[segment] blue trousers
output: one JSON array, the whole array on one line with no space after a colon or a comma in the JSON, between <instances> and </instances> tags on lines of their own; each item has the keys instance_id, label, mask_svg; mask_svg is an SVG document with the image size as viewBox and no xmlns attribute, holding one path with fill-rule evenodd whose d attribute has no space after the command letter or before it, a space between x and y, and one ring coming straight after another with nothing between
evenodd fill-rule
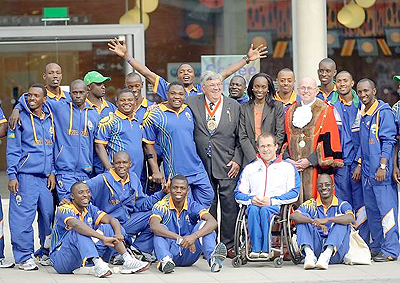
<instances>
[{"instance_id":1,"label":"blue trousers","mask_svg":"<svg viewBox=\"0 0 400 283\"><path fill-rule=\"evenodd\" d=\"M177 245L175 240L154 235L154 248L156 256L158 261L160 261L166 256L171 257L174 262L176 266L189 266L195 263L203 252L207 261L209 261L214 250L216 245L216 232L212 232L196 240L195 244L196 248L196 252L192 253L187 249L182 248L178 245ZM200 229L200 225L204 222L200 221L193 229L191 234Z\"/></svg>"},{"instance_id":2,"label":"blue trousers","mask_svg":"<svg viewBox=\"0 0 400 283\"><path fill-rule=\"evenodd\" d=\"M190 192L194 200L198 202L205 207L208 208L210 207L213 201L214 197L214 190L212 186L208 177L207 173L204 170L204 172L193 175L188 176L184 176L186 177L188 181L188 185L190 186Z\"/></svg>"},{"instance_id":3,"label":"blue trousers","mask_svg":"<svg viewBox=\"0 0 400 283\"><path fill-rule=\"evenodd\" d=\"M350 231L350 225L332 224L331 228L329 229L327 237L322 237L317 227L309 223L297 223L297 241L299 246L303 251L304 245L309 245L318 258L328 245L332 245L334 248L334 253L330 259L330 263L333 264L342 263L344 257L347 253L349 249Z\"/></svg>"},{"instance_id":4,"label":"blue trousers","mask_svg":"<svg viewBox=\"0 0 400 283\"><path fill-rule=\"evenodd\" d=\"M364 198L363 194L362 181L356 182L352 179L352 175L354 171L358 164L353 164L351 165L345 165L341 168L337 168L334 175L335 183L335 195L340 199L349 202L355 212L356 219L358 226L359 233L366 243L369 243L370 239L370 233L368 224Z\"/></svg>"},{"instance_id":5,"label":"blue trousers","mask_svg":"<svg viewBox=\"0 0 400 283\"><path fill-rule=\"evenodd\" d=\"M144 212L136 212L130 215L130 217L128 221L121 223L121 226L125 229L127 237L127 242L132 245L136 247L140 251L148 253L152 253L153 249L153 234L150 229L149 222L149 218L152 213L152 210ZM134 241L130 240L136 235Z\"/></svg>"},{"instance_id":6,"label":"blue trousers","mask_svg":"<svg viewBox=\"0 0 400 283\"><path fill-rule=\"evenodd\" d=\"M394 184L390 185L372 186L367 177L363 175L362 177L363 185L363 190L369 227L371 232L372 240L369 248L373 251L382 252L387 256L398 257L400 252L398 221L398 197L397 188ZM386 178L391 178L391 176L387 176Z\"/></svg>"},{"instance_id":7,"label":"blue trousers","mask_svg":"<svg viewBox=\"0 0 400 283\"><path fill-rule=\"evenodd\" d=\"M265 252L269 252L270 240L271 242L269 230L272 224L273 225L272 221L275 214L279 212L280 206L265 206L261 208L255 205L250 204L247 209L248 221L248 226L251 244L251 250L254 252L259 252L263 251Z\"/></svg>"},{"instance_id":8,"label":"blue trousers","mask_svg":"<svg viewBox=\"0 0 400 283\"><path fill-rule=\"evenodd\" d=\"M1 194L0 197L0 259L4 258L4 229L3 214L2 207Z\"/></svg>"},{"instance_id":9,"label":"blue trousers","mask_svg":"<svg viewBox=\"0 0 400 283\"><path fill-rule=\"evenodd\" d=\"M56 175L57 186L58 202L65 198L69 198L70 196L71 188L74 183L84 181L89 179L88 175L84 173L72 172L64 172Z\"/></svg>"},{"instance_id":10,"label":"blue trousers","mask_svg":"<svg viewBox=\"0 0 400 283\"><path fill-rule=\"evenodd\" d=\"M105 245L102 241L80 234L74 230L70 230L65 236L61 245L61 246L51 253L51 261L54 268L58 273L72 273L73 270L85 265L87 259L99 257L103 257L106 261L114 250L114 249ZM104 235L109 237L114 235L113 227L109 224L103 224L98 227L97 232L101 231Z\"/></svg>"},{"instance_id":11,"label":"blue trousers","mask_svg":"<svg viewBox=\"0 0 400 283\"><path fill-rule=\"evenodd\" d=\"M50 246L51 229L51 225L53 217L53 198L51 193L47 187L47 177L40 177L28 174L17 174L19 185L18 195L14 195L10 193L9 220L12 246L15 262L20 263L29 259L34 251L34 235L32 226L37 210L38 216L39 228L42 224L43 234L40 238L41 247L48 250Z\"/></svg>"}]
</instances>

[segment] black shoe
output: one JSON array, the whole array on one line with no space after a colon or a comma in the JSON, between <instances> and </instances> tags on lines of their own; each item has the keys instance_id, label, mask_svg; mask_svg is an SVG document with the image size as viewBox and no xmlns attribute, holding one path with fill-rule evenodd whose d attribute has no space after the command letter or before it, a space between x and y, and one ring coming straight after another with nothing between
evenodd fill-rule
<instances>
[{"instance_id":1,"label":"black shoe","mask_svg":"<svg viewBox=\"0 0 400 283\"><path fill-rule=\"evenodd\" d=\"M379 251L374 251L372 250L370 251L371 255L372 258L378 255L379 253Z\"/></svg>"},{"instance_id":2,"label":"black shoe","mask_svg":"<svg viewBox=\"0 0 400 283\"><path fill-rule=\"evenodd\" d=\"M393 256L387 256L381 252L379 252L375 257L374 255L373 260L376 262L383 262L394 261L398 259L396 258L391 257Z\"/></svg>"}]
</instances>

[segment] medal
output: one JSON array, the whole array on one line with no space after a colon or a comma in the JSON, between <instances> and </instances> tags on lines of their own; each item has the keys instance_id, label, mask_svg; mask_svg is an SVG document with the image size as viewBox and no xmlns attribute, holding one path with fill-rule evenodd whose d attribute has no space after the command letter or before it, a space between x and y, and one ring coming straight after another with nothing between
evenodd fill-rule
<instances>
[{"instance_id":1,"label":"medal","mask_svg":"<svg viewBox=\"0 0 400 283\"><path fill-rule=\"evenodd\" d=\"M302 148L305 147L306 144L304 140L302 140L299 142L299 146Z\"/></svg>"},{"instance_id":2,"label":"medal","mask_svg":"<svg viewBox=\"0 0 400 283\"><path fill-rule=\"evenodd\" d=\"M207 127L209 131L214 131L216 128L216 121L214 120L209 120L207 123Z\"/></svg>"}]
</instances>

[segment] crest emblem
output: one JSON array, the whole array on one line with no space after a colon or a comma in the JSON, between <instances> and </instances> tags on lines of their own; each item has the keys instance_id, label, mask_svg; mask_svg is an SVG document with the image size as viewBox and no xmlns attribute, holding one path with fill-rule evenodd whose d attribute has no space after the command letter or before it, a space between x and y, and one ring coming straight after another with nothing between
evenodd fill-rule
<instances>
[{"instance_id":1,"label":"crest emblem","mask_svg":"<svg viewBox=\"0 0 400 283\"><path fill-rule=\"evenodd\" d=\"M185 115L189 121L192 121L192 118L189 112L185 112Z\"/></svg>"}]
</instances>

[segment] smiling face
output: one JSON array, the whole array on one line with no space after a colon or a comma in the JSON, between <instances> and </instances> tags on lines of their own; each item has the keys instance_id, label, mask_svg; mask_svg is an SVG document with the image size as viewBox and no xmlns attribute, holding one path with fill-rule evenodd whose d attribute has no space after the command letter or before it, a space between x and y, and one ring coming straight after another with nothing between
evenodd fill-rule
<instances>
[{"instance_id":1,"label":"smiling face","mask_svg":"<svg viewBox=\"0 0 400 283\"><path fill-rule=\"evenodd\" d=\"M351 93L351 90L354 85L354 82L350 74L348 73L339 73L336 77L336 86L338 91L340 95L345 96L350 93Z\"/></svg>"},{"instance_id":2,"label":"smiling face","mask_svg":"<svg viewBox=\"0 0 400 283\"><path fill-rule=\"evenodd\" d=\"M142 98L141 92L143 85L143 83L139 75L133 75L135 76L130 76L126 77L125 82L126 87L132 91L135 97L136 102L137 101L141 98Z\"/></svg>"},{"instance_id":3,"label":"smiling face","mask_svg":"<svg viewBox=\"0 0 400 283\"><path fill-rule=\"evenodd\" d=\"M54 89L60 86L62 78L62 73L61 68L58 64L54 63L51 63L47 65L44 73L43 74L43 79L47 85Z\"/></svg>"},{"instance_id":4,"label":"smiling face","mask_svg":"<svg viewBox=\"0 0 400 283\"><path fill-rule=\"evenodd\" d=\"M295 79L294 73L291 71L280 71L278 74L277 79L279 94L283 95L284 96L290 94L291 94L294 89Z\"/></svg>"},{"instance_id":5,"label":"smiling face","mask_svg":"<svg viewBox=\"0 0 400 283\"><path fill-rule=\"evenodd\" d=\"M318 91L315 80L307 77L300 80L298 88L298 92L300 96L303 103L308 104L315 100Z\"/></svg>"},{"instance_id":6,"label":"smiling face","mask_svg":"<svg viewBox=\"0 0 400 283\"><path fill-rule=\"evenodd\" d=\"M222 94L222 84L221 80L217 79L210 79L212 80L207 80L205 84L202 88L205 95L210 102L217 103L219 100Z\"/></svg>"},{"instance_id":7,"label":"smiling face","mask_svg":"<svg viewBox=\"0 0 400 283\"><path fill-rule=\"evenodd\" d=\"M237 99L243 97L246 86L245 81L240 77L233 77L230 82L229 87L229 92L231 97L235 99Z\"/></svg>"},{"instance_id":8,"label":"smiling face","mask_svg":"<svg viewBox=\"0 0 400 283\"><path fill-rule=\"evenodd\" d=\"M185 200L188 190L188 185L186 181L185 180L177 179L173 179L171 183L170 191L172 200L175 202L173 203L181 203Z\"/></svg>"},{"instance_id":9,"label":"smiling face","mask_svg":"<svg viewBox=\"0 0 400 283\"><path fill-rule=\"evenodd\" d=\"M31 111L34 112L39 109L42 109L42 107L44 103L46 100L46 94L44 94L42 88L38 87L32 87L28 89L27 101L28 105Z\"/></svg>"},{"instance_id":10,"label":"smiling face","mask_svg":"<svg viewBox=\"0 0 400 283\"><path fill-rule=\"evenodd\" d=\"M255 78L253 85L253 91L255 98L255 100L259 100L260 101L265 100L266 95L267 96L269 88L268 87L268 80L264 77L260 76L260 77Z\"/></svg>"},{"instance_id":11,"label":"smiling face","mask_svg":"<svg viewBox=\"0 0 400 283\"><path fill-rule=\"evenodd\" d=\"M327 199L328 199L332 196L334 187L334 184L330 176L326 174L322 174L317 180L317 188L319 193L322 200Z\"/></svg>"},{"instance_id":12,"label":"smiling face","mask_svg":"<svg viewBox=\"0 0 400 283\"><path fill-rule=\"evenodd\" d=\"M113 159L113 167L115 171L120 178L125 179L127 176L129 172L129 168L131 167L132 163L129 156L126 152L118 152L114 154Z\"/></svg>"},{"instance_id":13,"label":"smiling face","mask_svg":"<svg viewBox=\"0 0 400 283\"><path fill-rule=\"evenodd\" d=\"M273 138L274 137L269 136L267 137L260 137L257 145L258 151L261 157L264 161L269 162L273 161L276 157L277 149L278 151L278 146Z\"/></svg>"},{"instance_id":14,"label":"smiling face","mask_svg":"<svg viewBox=\"0 0 400 283\"><path fill-rule=\"evenodd\" d=\"M83 208L87 207L90 202L91 195L89 187L85 184L81 183L76 185L71 188L71 197L70 195L73 204L79 209L83 209Z\"/></svg>"},{"instance_id":15,"label":"smiling face","mask_svg":"<svg viewBox=\"0 0 400 283\"><path fill-rule=\"evenodd\" d=\"M181 107L184 102L185 96L185 92L184 88L180 85L171 85L168 91L167 96L168 100L167 102L167 106L171 109L178 111Z\"/></svg>"},{"instance_id":16,"label":"smiling face","mask_svg":"<svg viewBox=\"0 0 400 283\"><path fill-rule=\"evenodd\" d=\"M319 69L317 71L318 76L320 81L322 85L327 85L333 81L333 77L336 75L336 71L335 67L333 63L321 61L319 65Z\"/></svg>"},{"instance_id":17,"label":"smiling face","mask_svg":"<svg viewBox=\"0 0 400 283\"><path fill-rule=\"evenodd\" d=\"M133 93L129 92L122 92L124 93L120 93L117 99L116 105L117 105L119 111L125 115L128 116L132 114L134 110L135 104L135 99Z\"/></svg>"},{"instance_id":18,"label":"smiling face","mask_svg":"<svg viewBox=\"0 0 400 283\"><path fill-rule=\"evenodd\" d=\"M357 85L357 93L362 102L365 106L367 110L371 107L374 102L376 98L376 88L373 88L370 83L371 82L365 81L361 82L360 81Z\"/></svg>"},{"instance_id":19,"label":"smiling face","mask_svg":"<svg viewBox=\"0 0 400 283\"><path fill-rule=\"evenodd\" d=\"M178 68L177 73L177 80L185 85L185 87L189 86L189 85L193 84L195 78L195 74L194 70L192 66L188 64L183 64Z\"/></svg>"}]
</instances>

